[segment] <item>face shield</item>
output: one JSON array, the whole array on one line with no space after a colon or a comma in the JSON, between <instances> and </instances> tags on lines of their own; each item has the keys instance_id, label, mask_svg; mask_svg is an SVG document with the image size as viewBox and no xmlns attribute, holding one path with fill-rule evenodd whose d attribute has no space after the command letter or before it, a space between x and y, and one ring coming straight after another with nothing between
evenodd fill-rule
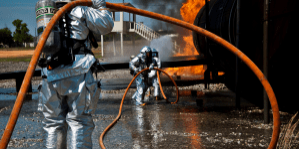
<instances>
[{"instance_id":1,"label":"face shield","mask_svg":"<svg viewBox=\"0 0 299 149\"><path fill-rule=\"evenodd\" d=\"M158 57L158 52L154 47L152 50L152 57Z\"/></svg>"},{"instance_id":2,"label":"face shield","mask_svg":"<svg viewBox=\"0 0 299 149\"><path fill-rule=\"evenodd\" d=\"M146 60L146 53L140 53L142 54L141 59L141 60L144 64Z\"/></svg>"},{"instance_id":3,"label":"face shield","mask_svg":"<svg viewBox=\"0 0 299 149\"><path fill-rule=\"evenodd\" d=\"M151 51L150 47L146 46L144 46L140 51L140 53L146 53L150 51Z\"/></svg>"},{"instance_id":4,"label":"face shield","mask_svg":"<svg viewBox=\"0 0 299 149\"><path fill-rule=\"evenodd\" d=\"M153 52L152 55L152 57L158 57L158 52Z\"/></svg>"}]
</instances>

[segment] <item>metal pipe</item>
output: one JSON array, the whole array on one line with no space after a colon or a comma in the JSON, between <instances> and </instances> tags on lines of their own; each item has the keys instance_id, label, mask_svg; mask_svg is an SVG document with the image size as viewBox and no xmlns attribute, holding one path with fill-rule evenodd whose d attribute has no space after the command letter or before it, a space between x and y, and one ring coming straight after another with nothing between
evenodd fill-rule
<instances>
[{"instance_id":1,"label":"metal pipe","mask_svg":"<svg viewBox=\"0 0 299 149\"><path fill-rule=\"evenodd\" d=\"M205 10L206 14L206 27L205 25L206 30L209 30L209 25L210 27L209 23L210 25L209 20L210 20L209 17L209 1L207 0L205 0L205 4L206 12ZM207 37L206 40L206 48L205 55L207 58L209 51L208 53L209 49L209 45Z\"/></svg>"},{"instance_id":2,"label":"metal pipe","mask_svg":"<svg viewBox=\"0 0 299 149\"><path fill-rule=\"evenodd\" d=\"M125 92L121 101L120 108L119 107L119 112L118 116L114 119L114 121L108 125L102 133L99 138L99 143L102 149L106 149L103 142L103 138L106 132L116 123L119 118L120 118L123 104L124 100L129 89L132 84L137 77L139 75L143 72L149 70L149 68L146 68L142 70L136 74L129 84ZM163 70L158 68L153 68L159 73L158 71L160 71L167 75L172 81L174 84L176 88L177 94L177 98L175 102L171 102L171 104L176 104L178 102L179 96L179 91L177 85L171 76L168 74Z\"/></svg>"},{"instance_id":3,"label":"metal pipe","mask_svg":"<svg viewBox=\"0 0 299 149\"><path fill-rule=\"evenodd\" d=\"M101 52L102 58L104 55L104 37L105 36L101 35Z\"/></svg>"},{"instance_id":4,"label":"metal pipe","mask_svg":"<svg viewBox=\"0 0 299 149\"><path fill-rule=\"evenodd\" d=\"M264 14L263 31L263 72L266 77L268 77L268 16L269 0L264 0ZM269 119L269 100L268 100L266 92L264 90L263 100L264 98L264 123L267 124L268 124L270 120Z\"/></svg>"},{"instance_id":5,"label":"metal pipe","mask_svg":"<svg viewBox=\"0 0 299 149\"><path fill-rule=\"evenodd\" d=\"M204 95L204 92L203 91L189 90L180 90L179 92L179 96L191 96L199 98L200 97Z\"/></svg>"},{"instance_id":6,"label":"metal pipe","mask_svg":"<svg viewBox=\"0 0 299 149\"><path fill-rule=\"evenodd\" d=\"M239 109L240 109L240 88L239 83L240 85L239 71L240 61L238 57L236 55L236 63L235 68L236 66L235 72L236 70L235 75L235 96L236 108ZM236 42L235 44L237 48L240 48L239 41L240 43L240 1L242 0L237 0L237 10L236 27Z\"/></svg>"},{"instance_id":7,"label":"metal pipe","mask_svg":"<svg viewBox=\"0 0 299 149\"><path fill-rule=\"evenodd\" d=\"M211 63L210 59L211 59L209 52L209 42L207 37L204 39L206 40L205 55L206 59L208 59L209 63L207 64L207 68L204 76L205 88L208 89L208 85L210 81L210 69ZM210 23L208 22L210 21L209 16L209 11L210 13L209 6L209 1L207 0L205 0L205 7L206 11L205 9L206 15L206 25L205 23L206 27L205 25L206 30L209 30Z\"/></svg>"},{"instance_id":8,"label":"metal pipe","mask_svg":"<svg viewBox=\"0 0 299 149\"><path fill-rule=\"evenodd\" d=\"M123 39L123 32L120 33L121 49L121 56L123 56L123 49L124 45L122 44L124 44Z\"/></svg>"},{"instance_id":9,"label":"metal pipe","mask_svg":"<svg viewBox=\"0 0 299 149\"><path fill-rule=\"evenodd\" d=\"M63 14L78 5L85 6L91 6L93 1L89 0L79 0L81 1L77 1L71 2L67 4L56 12L56 13L52 18L45 29L42 35L34 52L29 65L19 92L16 100L11 114L2 137L0 144L0 149L4 149L6 148L8 144L12 134L19 115L20 111L22 107L23 101L27 91L33 75L34 74L36 65L46 41L52 29L56 22L57 21L61 18Z\"/></svg>"}]
</instances>

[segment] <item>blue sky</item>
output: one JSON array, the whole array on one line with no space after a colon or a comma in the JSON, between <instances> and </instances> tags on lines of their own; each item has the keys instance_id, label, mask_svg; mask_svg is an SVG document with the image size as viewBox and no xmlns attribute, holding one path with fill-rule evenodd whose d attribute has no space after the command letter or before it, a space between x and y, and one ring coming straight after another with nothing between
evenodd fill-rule
<instances>
[{"instance_id":1,"label":"blue sky","mask_svg":"<svg viewBox=\"0 0 299 149\"><path fill-rule=\"evenodd\" d=\"M29 33L34 36L35 36L36 21L35 16L35 8L36 2L39 0L0 0L0 29L6 27L7 27L13 32L15 31L15 27L13 26L12 22L17 19L23 20L22 24L23 23L26 23L29 30L30 30ZM152 24L153 20L149 18L146 18L141 16L137 16L136 20L138 21L136 22L144 22L144 24L150 27ZM106 2L118 3L122 3L123 1L123 0L110 0L106 0ZM131 0L124 0L126 2L132 3L133 5L137 8L141 8L140 4L135 4L131 2L133 1ZM128 15L125 14L125 20L128 20ZM119 17L116 13L116 20L119 20ZM139 1L142 2L142 0Z\"/></svg>"}]
</instances>

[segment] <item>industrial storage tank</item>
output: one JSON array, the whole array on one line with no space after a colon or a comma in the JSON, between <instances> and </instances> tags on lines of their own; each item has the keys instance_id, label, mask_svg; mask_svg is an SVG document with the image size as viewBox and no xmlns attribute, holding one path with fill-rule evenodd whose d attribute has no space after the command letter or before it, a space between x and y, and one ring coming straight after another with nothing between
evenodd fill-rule
<instances>
[{"instance_id":1,"label":"industrial storage tank","mask_svg":"<svg viewBox=\"0 0 299 149\"><path fill-rule=\"evenodd\" d=\"M204 28L221 37L228 41L234 45L238 44L239 49L243 52L263 71L263 42L268 42L268 79L276 95L280 109L285 111L292 110L298 110L296 103L299 99L296 95L298 82L298 77L295 71L297 64L297 54L298 45L297 36L299 32L299 24L297 20L299 11L295 9L299 5L299 0L270 0L268 10L268 41L263 41L264 31L263 27L264 21L264 1L259 0L241 1L239 7L237 7L237 0L210 0L208 10L209 14L207 22L206 5L199 11L195 20L194 24L200 27ZM198 52L202 54L206 57L214 60L215 67L225 70L225 85L234 92L236 88L236 56L211 40L207 40L202 36L193 32L193 38L194 44ZM238 69L239 84L238 89L241 97L245 98L259 106L263 106L263 88L257 77L253 73L244 63L240 62ZM237 16L237 8L239 9L239 20Z\"/></svg>"}]
</instances>

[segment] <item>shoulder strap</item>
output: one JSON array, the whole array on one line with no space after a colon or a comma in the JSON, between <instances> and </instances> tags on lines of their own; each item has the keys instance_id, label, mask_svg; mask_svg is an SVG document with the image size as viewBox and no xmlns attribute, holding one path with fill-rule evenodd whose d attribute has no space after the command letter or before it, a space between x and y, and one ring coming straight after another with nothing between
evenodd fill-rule
<instances>
[{"instance_id":1,"label":"shoulder strap","mask_svg":"<svg viewBox=\"0 0 299 149\"><path fill-rule=\"evenodd\" d=\"M89 35L88 35L92 45L94 48L97 48L98 46L96 39L94 36L92 31L90 29L89 31Z\"/></svg>"}]
</instances>

